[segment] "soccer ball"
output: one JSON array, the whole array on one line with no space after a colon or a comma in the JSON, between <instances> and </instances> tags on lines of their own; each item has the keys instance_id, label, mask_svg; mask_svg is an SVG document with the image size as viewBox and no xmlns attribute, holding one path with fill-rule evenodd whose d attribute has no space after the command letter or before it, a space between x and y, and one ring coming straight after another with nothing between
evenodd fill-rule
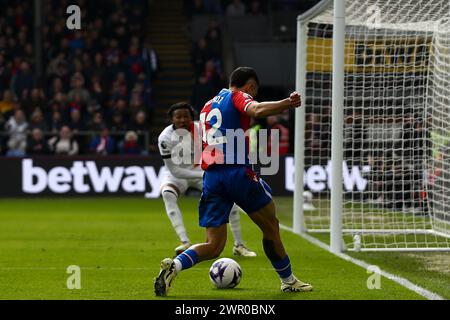
<instances>
[{"instance_id":1,"label":"soccer ball","mask_svg":"<svg viewBox=\"0 0 450 320\"><path fill-rule=\"evenodd\" d=\"M242 276L242 272L240 267L238 263L232 259L228 258L222 258L215 261L212 265L209 271L210 281L218 288L232 288L236 287L239 283Z\"/></svg>"}]
</instances>

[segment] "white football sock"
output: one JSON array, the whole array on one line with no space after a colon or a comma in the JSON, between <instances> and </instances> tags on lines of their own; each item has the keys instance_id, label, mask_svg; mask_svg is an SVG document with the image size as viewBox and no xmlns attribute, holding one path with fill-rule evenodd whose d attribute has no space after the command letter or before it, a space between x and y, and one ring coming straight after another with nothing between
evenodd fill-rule
<instances>
[{"instance_id":1,"label":"white football sock","mask_svg":"<svg viewBox=\"0 0 450 320\"><path fill-rule=\"evenodd\" d=\"M162 194L167 214L175 231L182 242L190 242L188 237L186 231L183 221L182 215L177 203L177 196L172 189L163 189Z\"/></svg>"},{"instance_id":2,"label":"white football sock","mask_svg":"<svg viewBox=\"0 0 450 320\"><path fill-rule=\"evenodd\" d=\"M182 264L180 260L176 259L173 260L174 263L176 272L179 273L182 269Z\"/></svg>"},{"instance_id":3,"label":"white football sock","mask_svg":"<svg viewBox=\"0 0 450 320\"><path fill-rule=\"evenodd\" d=\"M234 204L232 208L230 213L229 220L230 228L234 238L234 243L235 245L239 245L243 244L241 236L240 214L238 208L236 204Z\"/></svg>"},{"instance_id":4,"label":"white football sock","mask_svg":"<svg viewBox=\"0 0 450 320\"><path fill-rule=\"evenodd\" d=\"M295 282L295 278L292 272L291 275L289 277L285 278L281 278L281 281L284 283L289 284L293 284Z\"/></svg>"}]
</instances>

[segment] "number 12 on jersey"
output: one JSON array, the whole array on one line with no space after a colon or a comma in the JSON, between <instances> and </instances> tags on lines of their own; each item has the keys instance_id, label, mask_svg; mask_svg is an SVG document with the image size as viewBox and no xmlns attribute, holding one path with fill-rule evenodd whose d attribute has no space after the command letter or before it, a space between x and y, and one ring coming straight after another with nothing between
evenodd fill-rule
<instances>
[{"instance_id":1,"label":"number 12 on jersey","mask_svg":"<svg viewBox=\"0 0 450 320\"><path fill-rule=\"evenodd\" d=\"M218 108L214 108L208 112L204 112L200 114L200 124L202 128L202 138L203 142L207 143L207 145L218 145L225 144L227 141L226 137L221 134L223 133L219 130L222 124L222 114ZM207 130L207 123L209 127Z\"/></svg>"}]
</instances>

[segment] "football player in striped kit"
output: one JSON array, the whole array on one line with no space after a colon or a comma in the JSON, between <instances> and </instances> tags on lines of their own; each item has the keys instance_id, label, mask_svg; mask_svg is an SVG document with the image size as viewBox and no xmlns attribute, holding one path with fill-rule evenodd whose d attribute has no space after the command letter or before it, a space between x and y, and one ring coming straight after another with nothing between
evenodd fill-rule
<instances>
[{"instance_id":1,"label":"football player in striped kit","mask_svg":"<svg viewBox=\"0 0 450 320\"><path fill-rule=\"evenodd\" d=\"M161 188L161 192L167 214L175 231L182 243L174 249L177 255L190 247L191 243L185 228L181 211L178 205L178 199L190 187L201 191L203 186L203 171L200 165L195 164L193 138L193 134L199 134L198 127L198 123L193 122L195 113L191 105L187 103L181 102L171 106L168 111L168 115L172 124L165 128L158 137L158 146L165 165L163 168ZM229 218L230 226L234 239L233 254L237 256L252 257L256 256L256 253L248 249L244 244L241 233L240 218L239 208L235 204L231 209ZM192 150L188 161L184 164L179 153L173 151L182 150ZM180 135L189 135L192 137L183 137L186 139L180 139ZM185 146L180 146L186 148L179 148L181 143L190 144ZM199 135L197 139L201 139Z\"/></svg>"}]
</instances>

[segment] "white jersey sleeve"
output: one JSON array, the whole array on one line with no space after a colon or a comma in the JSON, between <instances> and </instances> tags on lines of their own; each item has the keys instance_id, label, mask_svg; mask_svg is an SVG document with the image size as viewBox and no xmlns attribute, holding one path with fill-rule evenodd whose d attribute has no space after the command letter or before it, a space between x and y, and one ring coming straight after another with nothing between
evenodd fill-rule
<instances>
[{"instance_id":1,"label":"white jersey sleeve","mask_svg":"<svg viewBox=\"0 0 450 320\"><path fill-rule=\"evenodd\" d=\"M162 131L158 138L158 147L161 155L163 159L168 159L171 157L171 153L173 146L173 144L171 140L171 136L174 129L170 130L171 128L167 127L166 129Z\"/></svg>"}]
</instances>

